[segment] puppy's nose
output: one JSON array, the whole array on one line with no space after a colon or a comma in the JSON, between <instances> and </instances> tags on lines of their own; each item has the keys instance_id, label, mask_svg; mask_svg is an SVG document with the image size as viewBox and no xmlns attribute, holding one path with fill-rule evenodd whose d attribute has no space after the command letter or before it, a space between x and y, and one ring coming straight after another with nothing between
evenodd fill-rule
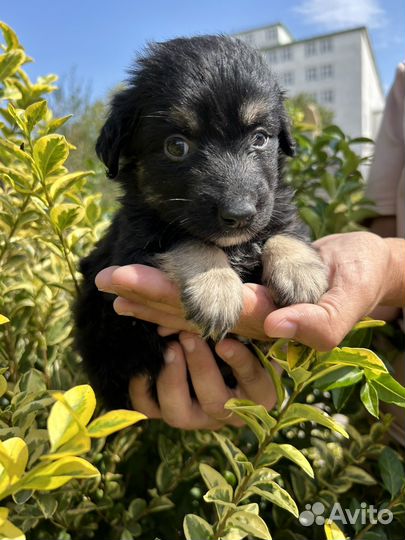
<instances>
[{"instance_id":1,"label":"puppy's nose","mask_svg":"<svg viewBox=\"0 0 405 540\"><path fill-rule=\"evenodd\" d=\"M219 211L219 217L222 224L230 228L237 228L242 227L248 225L256 213L256 209L254 205L250 203L244 202L236 206L221 208Z\"/></svg>"}]
</instances>

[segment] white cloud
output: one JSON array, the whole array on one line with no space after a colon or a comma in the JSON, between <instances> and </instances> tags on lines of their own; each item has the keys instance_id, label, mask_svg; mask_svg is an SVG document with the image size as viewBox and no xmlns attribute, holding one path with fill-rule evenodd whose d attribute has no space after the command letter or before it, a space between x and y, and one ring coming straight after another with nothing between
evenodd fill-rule
<instances>
[{"instance_id":1,"label":"white cloud","mask_svg":"<svg viewBox=\"0 0 405 540\"><path fill-rule=\"evenodd\" d=\"M385 12L379 4L378 0L302 0L299 5L295 8L296 12L303 16L305 23L314 24L318 25L325 29L330 30L358 26L366 26L370 28L379 28L385 25L386 21Z\"/></svg>"}]
</instances>

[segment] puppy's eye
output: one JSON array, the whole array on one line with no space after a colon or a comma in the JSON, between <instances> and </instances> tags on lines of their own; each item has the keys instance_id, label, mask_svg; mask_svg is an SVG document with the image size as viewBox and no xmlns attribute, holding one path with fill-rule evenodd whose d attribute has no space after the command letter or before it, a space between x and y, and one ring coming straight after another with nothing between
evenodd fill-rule
<instances>
[{"instance_id":1,"label":"puppy's eye","mask_svg":"<svg viewBox=\"0 0 405 540\"><path fill-rule=\"evenodd\" d=\"M182 136L178 135L171 135L165 140L164 147L164 151L167 157L175 161L181 161L186 157L189 152L189 145L187 141Z\"/></svg>"},{"instance_id":2,"label":"puppy's eye","mask_svg":"<svg viewBox=\"0 0 405 540\"><path fill-rule=\"evenodd\" d=\"M269 137L267 133L263 131L258 131L253 134L252 142L252 146L255 148L262 148L266 147L269 141Z\"/></svg>"}]
</instances>

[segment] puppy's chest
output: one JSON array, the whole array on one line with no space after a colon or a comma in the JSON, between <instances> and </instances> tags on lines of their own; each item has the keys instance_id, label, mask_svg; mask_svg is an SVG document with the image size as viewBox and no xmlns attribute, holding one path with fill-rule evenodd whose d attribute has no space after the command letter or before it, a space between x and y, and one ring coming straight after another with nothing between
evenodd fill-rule
<instances>
[{"instance_id":1,"label":"puppy's chest","mask_svg":"<svg viewBox=\"0 0 405 540\"><path fill-rule=\"evenodd\" d=\"M248 282L261 283L262 267L261 255L262 249L261 244L254 242L253 243L230 247L225 249L229 261L231 266L239 275L243 282Z\"/></svg>"}]
</instances>

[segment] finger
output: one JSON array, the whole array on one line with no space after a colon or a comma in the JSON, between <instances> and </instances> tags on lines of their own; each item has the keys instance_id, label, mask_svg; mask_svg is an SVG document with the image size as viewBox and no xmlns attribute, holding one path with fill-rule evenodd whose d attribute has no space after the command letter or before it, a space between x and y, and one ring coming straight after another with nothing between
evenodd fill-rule
<instances>
[{"instance_id":1,"label":"finger","mask_svg":"<svg viewBox=\"0 0 405 540\"><path fill-rule=\"evenodd\" d=\"M231 367L238 383L238 389L239 397L247 398L265 406L267 410L272 409L277 401L274 385L271 378L265 369L261 365L258 359L247 347L237 340L230 339L226 339L217 344L216 349L217 354Z\"/></svg>"},{"instance_id":2,"label":"finger","mask_svg":"<svg viewBox=\"0 0 405 540\"><path fill-rule=\"evenodd\" d=\"M183 429L218 429L220 424L214 421L206 415L195 401L191 398L187 374L187 367L184 355L181 347L178 342L173 342L168 347L165 353L165 366L158 377L157 384L158 398L163 419L171 426Z\"/></svg>"},{"instance_id":3,"label":"finger","mask_svg":"<svg viewBox=\"0 0 405 540\"><path fill-rule=\"evenodd\" d=\"M143 265L136 264L117 267L111 272L111 269L104 277L103 271L99 273L96 282L97 286L101 279L101 285L105 284L110 286L108 290L130 299L132 294L138 295L146 298L150 301L179 307L181 306L178 287L162 272L155 268Z\"/></svg>"},{"instance_id":4,"label":"finger","mask_svg":"<svg viewBox=\"0 0 405 540\"><path fill-rule=\"evenodd\" d=\"M95 282L96 286L100 291L105 292L112 292L113 285L112 284L112 274L120 267L116 265L105 268L98 273L95 278Z\"/></svg>"},{"instance_id":5,"label":"finger","mask_svg":"<svg viewBox=\"0 0 405 540\"><path fill-rule=\"evenodd\" d=\"M253 339L264 340L268 339L263 330L264 321L267 315L275 309L275 307L267 288L263 286L249 283L243 286L243 293L244 305L242 314L234 333Z\"/></svg>"},{"instance_id":6,"label":"finger","mask_svg":"<svg viewBox=\"0 0 405 540\"><path fill-rule=\"evenodd\" d=\"M182 317L159 310L144 304L136 303L121 297L117 297L112 304L117 314L127 316L135 317L139 319L157 324L171 327L177 329L177 332L181 330L187 330L193 332L198 332L197 327Z\"/></svg>"},{"instance_id":7,"label":"finger","mask_svg":"<svg viewBox=\"0 0 405 540\"><path fill-rule=\"evenodd\" d=\"M179 333L180 329L179 331L178 329L165 326L158 326L157 331L157 332L161 337L165 337ZM183 329L186 330L188 329Z\"/></svg>"},{"instance_id":8,"label":"finger","mask_svg":"<svg viewBox=\"0 0 405 540\"><path fill-rule=\"evenodd\" d=\"M234 425L241 425L237 418L232 418L228 410L224 409L224 405L233 395L232 391L226 385L216 362L215 358L206 341L203 340L194 334L183 332L179 336L180 342L185 352L187 364L190 374L195 392L200 406L205 415L219 422L224 422Z\"/></svg>"},{"instance_id":9,"label":"finger","mask_svg":"<svg viewBox=\"0 0 405 540\"><path fill-rule=\"evenodd\" d=\"M268 315L263 326L267 335L271 337L293 338L310 347L320 351L327 351L337 346L358 321L366 314L367 310L362 299L358 298L355 291L346 292L342 287L333 287L323 296L318 304L300 304L279 309Z\"/></svg>"},{"instance_id":10,"label":"finger","mask_svg":"<svg viewBox=\"0 0 405 540\"><path fill-rule=\"evenodd\" d=\"M131 379L129 385L129 394L132 406L134 410L141 412L151 419L161 418L161 413L159 408L155 401L152 397L150 391L150 380L148 376L138 376Z\"/></svg>"}]
</instances>

